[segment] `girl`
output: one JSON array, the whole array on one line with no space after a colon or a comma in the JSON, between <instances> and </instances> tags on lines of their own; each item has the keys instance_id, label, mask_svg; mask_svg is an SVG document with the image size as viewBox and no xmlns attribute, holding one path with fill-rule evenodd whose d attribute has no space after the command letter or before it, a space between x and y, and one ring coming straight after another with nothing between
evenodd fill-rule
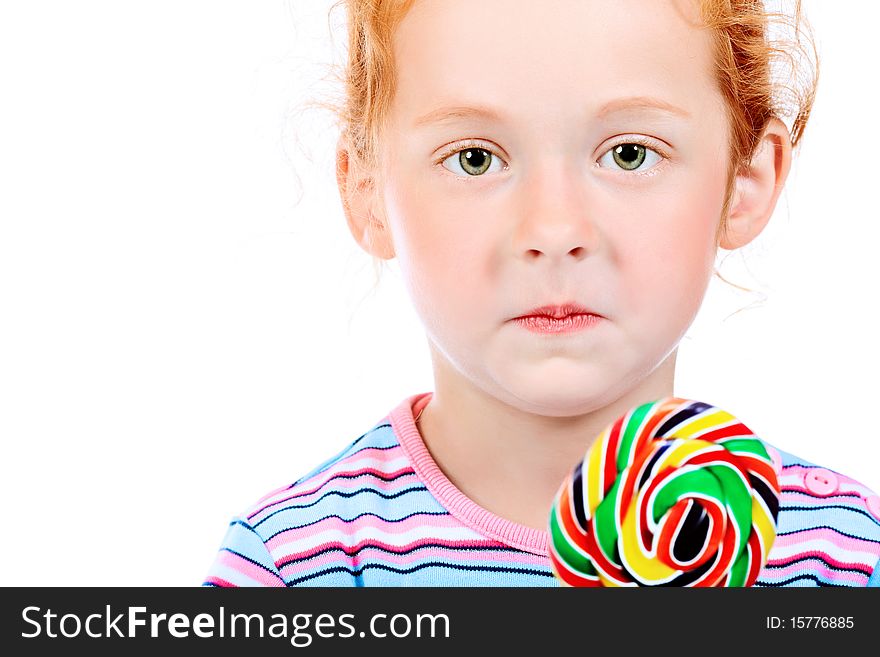
<instances>
[{"instance_id":1,"label":"girl","mask_svg":"<svg viewBox=\"0 0 880 657\"><path fill-rule=\"evenodd\" d=\"M548 556L547 514L560 483L605 426L636 405L673 394L677 347L701 306L718 248L738 250L761 234L775 208L811 108L815 79L793 95L794 119L787 128L779 89L772 85L765 9L757 0L554 0L546 2L499 0L348 0L349 57L336 178L350 230L363 249L381 260L396 258L429 340L436 390L406 398L381 421L328 461L233 519L206 585L412 586L555 586ZM880 498L857 481L771 448L783 490L776 541L757 586L880 586Z\"/></svg>"}]
</instances>

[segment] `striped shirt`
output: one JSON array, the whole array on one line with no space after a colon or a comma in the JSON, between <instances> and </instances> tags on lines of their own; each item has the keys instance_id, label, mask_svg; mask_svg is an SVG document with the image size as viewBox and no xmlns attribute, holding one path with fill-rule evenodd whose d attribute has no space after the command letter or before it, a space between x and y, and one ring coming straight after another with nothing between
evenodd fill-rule
<instances>
[{"instance_id":1,"label":"striped shirt","mask_svg":"<svg viewBox=\"0 0 880 657\"><path fill-rule=\"evenodd\" d=\"M409 397L345 449L291 485L270 493L233 521L203 585L210 586L494 586L533 587L560 586L552 572L548 550L549 533L506 520L478 506L452 484L432 459L413 420L430 400L431 392ZM880 497L850 478L769 447L779 478L781 493L776 539L755 587L880 586Z\"/></svg>"}]
</instances>

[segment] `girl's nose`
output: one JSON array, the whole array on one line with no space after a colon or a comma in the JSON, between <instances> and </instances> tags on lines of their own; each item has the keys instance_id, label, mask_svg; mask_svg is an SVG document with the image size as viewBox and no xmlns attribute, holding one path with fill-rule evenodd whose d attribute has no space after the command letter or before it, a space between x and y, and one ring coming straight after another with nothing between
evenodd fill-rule
<instances>
[{"instance_id":1,"label":"girl's nose","mask_svg":"<svg viewBox=\"0 0 880 657\"><path fill-rule=\"evenodd\" d=\"M588 201L589 192L585 173L567 169L560 163L538 169L525 176L514 200L514 212L516 223L513 239L515 252L518 256L532 260L543 258L561 260L568 256L581 260L596 249L599 235Z\"/></svg>"}]
</instances>

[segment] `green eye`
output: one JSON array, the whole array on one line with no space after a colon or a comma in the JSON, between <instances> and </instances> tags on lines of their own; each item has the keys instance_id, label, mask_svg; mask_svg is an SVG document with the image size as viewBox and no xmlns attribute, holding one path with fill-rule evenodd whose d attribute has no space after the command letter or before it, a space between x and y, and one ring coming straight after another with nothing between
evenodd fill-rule
<instances>
[{"instance_id":1,"label":"green eye","mask_svg":"<svg viewBox=\"0 0 880 657\"><path fill-rule=\"evenodd\" d=\"M631 142L624 142L613 147L602 156L599 161L599 165L626 171L634 171L640 168L645 169L649 168L661 160L662 156L652 149L642 144ZM647 162L649 166L641 166Z\"/></svg>"},{"instance_id":2,"label":"green eye","mask_svg":"<svg viewBox=\"0 0 880 657\"><path fill-rule=\"evenodd\" d=\"M490 171L496 172L504 169L504 162L497 156L487 149L475 146L469 146L451 153L441 163L444 168L463 177L478 177Z\"/></svg>"},{"instance_id":3,"label":"green eye","mask_svg":"<svg viewBox=\"0 0 880 657\"><path fill-rule=\"evenodd\" d=\"M636 169L644 162L646 149L645 147L639 144L622 144L612 149L614 161L622 168L626 170L632 170Z\"/></svg>"},{"instance_id":4,"label":"green eye","mask_svg":"<svg viewBox=\"0 0 880 657\"><path fill-rule=\"evenodd\" d=\"M486 172L491 164L492 156L488 151L480 148L470 148L459 152L458 157L459 163L464 171L470 175L480 175Z\"/></svg>"}]
</instances>

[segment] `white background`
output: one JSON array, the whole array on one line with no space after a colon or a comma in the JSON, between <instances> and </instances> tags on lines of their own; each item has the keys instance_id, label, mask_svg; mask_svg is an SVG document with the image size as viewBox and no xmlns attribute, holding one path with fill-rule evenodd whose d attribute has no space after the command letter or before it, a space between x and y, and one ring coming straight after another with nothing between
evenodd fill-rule
<instances>
[{"instance_id":1,"label":"white background","mask_svg":"<svg viewBox=\"0 0 880 657\"><path fill-rule=\"evenodd\" d=\"M432 389L428 347L393 265L374 295L372 265L347 232L335 186L330 114L296 108L334 89L321 79L345 43L329 41L327 0L80 2L45 1L0 3L0 486L2 585L189 585L201 582L233 514L275 487L290 483L368 429L405 396ZM703 311L680 349L677 394L706 400L733 412L767 441L880 489L878 410L878 206L876 35L880 3L806 1L823 61L818 101L785 193L766 234L721 265L722 274L760 294L740 293L714 279Z\"/></svg>"}]
</instances>

